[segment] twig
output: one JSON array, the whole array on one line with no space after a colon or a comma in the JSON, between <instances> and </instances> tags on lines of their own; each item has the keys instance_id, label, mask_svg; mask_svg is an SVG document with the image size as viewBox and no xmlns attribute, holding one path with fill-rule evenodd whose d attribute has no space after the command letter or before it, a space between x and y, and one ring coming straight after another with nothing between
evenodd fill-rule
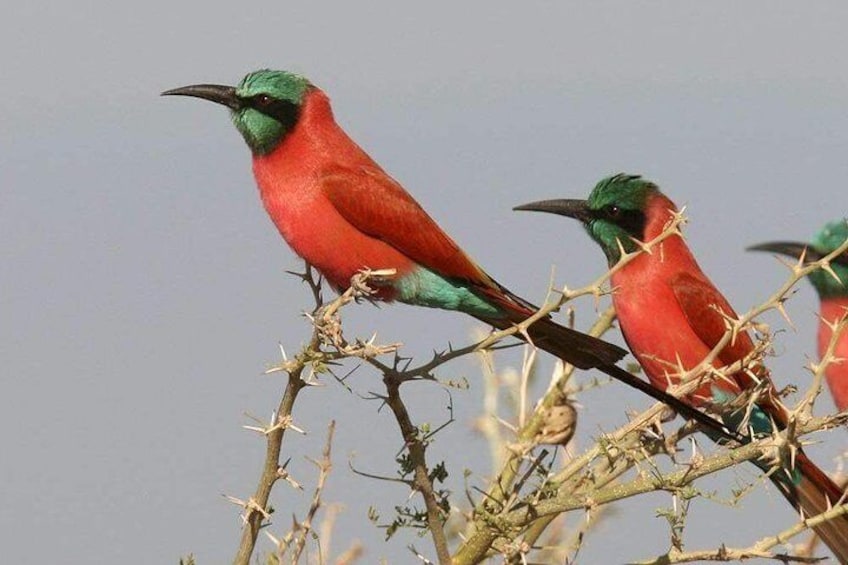
<instances>
[{"instance_id":1,"label":"twig","mask_svg":"<svg viewBox=\"0 0 848 565\"><path fill-rule=\"evenodd\" d=\"M425 447L418 429L413 425L408 412L400 396L399 388L404 380L393 378L390 374L383 377L387 392L385 401L393 413L401 431L405 446L408 450L413 467L413 487L420 492L425 503L428 527L430 531L440 565L451 565L451 559L443 526L445 521L446 517L440 506L429 475L429 469L426 462Z\"/></svg>"},{"instance_id":2,"label":"twig","mask_svg":"<svg viewBox=\"0 0 848 565\"><path fill-rule=\"evenodd\" d=\"M503 503L508 493L512 492L514 482L520 470L520 466L523 458L521 452L512 452L504 463L501 471L475 510L476 516L473 535L464 541L454 555L454 562L458 564L479 562L487 553L498 536L497 532L488 527L485 518L496 506ZM542 401L538 404L534 413L525 426L518 431L518 441L528 443L538 434L544 424L544 411L564 400L566 394L560 384L570 376L573 370L572 366L567 365L559 382L552 383ZM615 316L613 307L608 307L587 333L596 337L601 335L612 326ZM541 533L551 520L546 520L545 524L537 533ZM528 542L535 543L535 538Z\"/></svg>"},{"instance_id":3,"label":"twig","mask_svg":"<svg viewBox=\"0 0 848 565\"><path fill-rule=\"evenodd\" d=\"M307 536L312 530L312 522L318 510L321 506L321 496L327 479L332 468L331 459L331 451L332 443L335 427L335 420L332 420L328 427L327 439L322 453L322 457L320 461L309 459L319 468L319 475L310 506L305 519L297 525L299 532L295 541L295 547L292 557L292 563L297 563L305 546Z\"/></svg>"},{"instance_id":4,"label":"twig","mask_svg":"<svg viewBox=\"0 0 848 565\"><path fill-rule=\"evenodd\" d=\"M722 546L715 550L706 550L687 552L671 551L667 554L652 560L635 562L639 565L661 565L699 561L733 561L751 558L766 558L784 562L815 563L825 559L805 555L789 555L781 553L774 553L770 551L775 546L786 543L789 539L826 521L848 513L848 505L840 504L821 514L800 521L796 524L775 535L766 537L747 548L733 549Z\"/></svg>"},{"instance_id":5,"label":"twig","mask_svg":"<svg viewBox=\"0 0 848 565\"><path fill-rule=\"evenodd\" d=\"M313 322L312 336L307 346L293 359L288 359L283 350L283 362L277 367L266 372L287 372L288 378L284 394L275 413L273 421L264 429L260 430L266 438L266 454L261 475L253 496L246 502L238 501L244 508L243 520L245 525L234 563L238 565L249 565L260 529L264 526L270 515L268 504L273 486L278 480L288 478L288 473L280 462L282 443L286 430L291 424L293 407L299 393L313 382L304 378L304 371L317 365L325 365L337 359L354 356L361 357L395 350L396 346L379 347L370 342L339 348L334 352L323 352L321 344L334 341L339 324L337 314L339 309L367 293L359 284L352 284L351 288L326 306L323 302L320 287L320 280L316 280L312 269L308 264L304 274L298 274L310 287L316 302L316 307L311 315L307 315ZM356 281L368 279L369 272Z\"/></svg>"},{"instance_id":6,"label":"twig","mask_svg":"<svg viewBox=\"0 0 848 565\"><path fill-rule=\"evenodd\" d=\"M500 521L508 526L520 526L541 516L599 505L658 490L674 491L689 485L695 480L744 461L760 458L767 454L773 447L773 438L769 437L742 446L720 451L680 470L662 476L653 474L641 477L627 483L602 488L588 495L577 495L570 492L561 492L554 497L541 501L532 508L527 507L515 509L500 517ZM846 418L841 415L814 419L798 428L797 432L802 435L842 423ZM834 516L840 513L848 513L848 505L841 504L833 508L841 508ZM803 522L808 525L818 523L812 518Z\"/></svg>"},{"instance_id":7,"label":"twig","mask_svg":"<svg viewBox=\"0 0 848 565\"><path fill-rule=\"evenodd\" d=\"M275 428L266 434L266 454L262 472L255 492L251 500L254 504L245 508L246 513L243 517L245 525L237 554L234 560L235 565L249 565L258 534L267 515L268 503L272 489L277 480L282 477L285 471L280 464L280 455L286 427L271 425ZM303 371L306 367L306 363L302 363L288 371L288 379L284 395L280 402L276 412L276 419L291 417L292 410L296 399L301 390L307 386L302 377ZM318 335L316 330L313 335L309 348L314 348L318 346Z\"/></svg>"}]
</instances>

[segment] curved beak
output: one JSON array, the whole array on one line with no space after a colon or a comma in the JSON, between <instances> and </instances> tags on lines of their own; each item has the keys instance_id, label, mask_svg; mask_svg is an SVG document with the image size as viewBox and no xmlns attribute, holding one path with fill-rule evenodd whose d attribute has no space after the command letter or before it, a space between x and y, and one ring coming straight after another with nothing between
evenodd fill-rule
<instances>
[{"instance_id":1,"label":"curved beak","mask_svg":"<svg viewBox=\"0 0 848 565\"><path fill-rule=\"evenodd\" d=\"M232 110L237 110L241 109L243 105L241 99L237 96L235 87L222 85L206 84L200 84L175 88L161 93L162 96L189 96L208 100L226 106Z\"/></svg>"},{"instance_id":2,"label":"curved beak","mask_svg":"<svg viewBox=\"0 0 848 565\"><path fill-rule=\"evenodd\" d=\"M807 261L817 261L828 255L812 248L809 244L797 242L792 242L779 241L775 242L767 242L748 247L746 250L753 251L763 251L782 254L798 259L803 255ZM842 265L848 267L848 253L844 253L831 259L831 263Z\"/></svg>"},{"instance_id":3,"label":"curved beak","mask_svg":"<svg viewBox=\"0 0 848 565\"><path fill-rule=\"evenodd\" d=\"M551 213L570 217L578 220L583 223L587 223L591 221L593 217L586 200L574 199L554 199L548 200L538 201L520 205L513 208L513 210L520 211L533 211Z\"/></svg>"},{"instance_id":4,"label":"curved beak","mask_svg":"<svg viewBox=\"0 0 848 565\"><path fill-rule=\"evenodd\" d=\"M810 247L809 244L798 242L778 241L767 242L747 247L746 250L751 251L761 251L775 253L785 255L799 260L803 256L807 259L814 261L820 259L822 255Z\"/></svg>"}]
</instances>

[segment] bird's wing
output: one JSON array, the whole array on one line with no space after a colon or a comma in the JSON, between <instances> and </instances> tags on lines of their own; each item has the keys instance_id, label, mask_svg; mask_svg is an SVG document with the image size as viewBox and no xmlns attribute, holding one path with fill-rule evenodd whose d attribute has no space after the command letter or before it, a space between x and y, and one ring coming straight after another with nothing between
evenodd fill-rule
<instances>
[{"instance_id":1,"label":"bird's wing","mask_svg":"<svg viewBox=\"0 0 848 565\"><path fill-rule=\"evenodd\" d=\"M322 176L321 189L339 213L351 224L363 233L389 244L417 263L443 276L456 278L479 284L490 281L489 277L480 269L397 182L377 167L335 167Z\"/></svg>"},{"instance_id":2,"label":"bird's wing","mask_svg":"<svg viewBox=\"0 0 848 565\"><path fill-rule=\"evenodd\" d=\"M737 315L723 295L704 277L685 272L677 275L671 282L674 294L691 327L706 346L713 349L727 332L726 317L737 319ZM755 348L748 332L739 332L735 337L719 354L718 359L722 365L729 365L742 359ZM786 426L786 412L780 403L772 384L757 403L780 425ZM760 364L738 372L734 376L737 385L743 389L751 389L763 380L770 381L766 367Z\"/></svg>"},{"instance_id":3,"label":"bird's wing","mask_svg":"<svg viewBox=\"0 0 848 565\"><path fill-rule=\"evenodd\" d=\"M539 308L514 294L494 280L465 254L461 249L405 190L400 184L377 166L344 167L338 166L327 170L322 176L321 188L340 215L360 231L390 245L417 263L445 277L461 280L481 294L522 319Z\"/></svg>"},{"instance_id":4,"label":"bird's wing","mask_svg":"<svg viewBox=\"0 0 848 565\"><path fill-rule=\"evenodd\" d=\"M671 282L673 292L690 326L703 343L710 349L714 348L726 333L728 328L727 318L736 319L737 315L723 295L705 278L696 276L689 272L683 272L675 276ZM733 341L725 347L719 355L719 360L724 364L730 364L744 357L753 349L753 344L747 333L741 331Z\"/></svg>"}]
</instances>

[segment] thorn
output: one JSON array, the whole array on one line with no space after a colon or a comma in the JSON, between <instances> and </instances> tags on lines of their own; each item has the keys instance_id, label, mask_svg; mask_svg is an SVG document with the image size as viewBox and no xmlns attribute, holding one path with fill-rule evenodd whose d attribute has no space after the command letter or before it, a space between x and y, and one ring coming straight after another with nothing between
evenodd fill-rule
<instances>
[{"instance_id":1,"label":"thorn","mask_svg":"<svg viewBox=\"0 0 848 565\"><path fill-rule=\"evenodd\" d=\"M288 483L294 488L298 490L304 490L301 484L293 478L284 466L280 466L277 470L277 477L284 480ZM290 460L286 462L286 466L287 465Z\"/></svg>"},{"instance_id":2,"label":"thorn","mask_svg":"<svg viewBox=\"0 0 848 565\"><path fill-rule=\"evenodd\" d=\"M640 249L640 251L650 255L652 254L652 248L655 244L651 242L643 242L637 239L631 237L632 242ZM624 250L620 240L616 239L617 243L618 243L620 252L624 253Z\"/></svg>"},{"instance_id":3,"label":"thorn","mask_svg":"<svg viewBox=\"0 0 848 565\"><path fill-rule=\"evenodd\" d=\"M615 266L616 267L622 266L631 260L635 256L639 254L642 250L637 250L629 254L624 248L622 243L620 239L616 238L616 242L619 252L619 259Z\"/></svg>"},{"instance_id":4,"label":"thorn","mask_svg":"<svg viewBox=\"0 0 848 565\"><path fill-rule=\"evenodd\" d=\"M820 268L826 272L834 278L836 282L840 283L844 282L837 274L832 268L829 261L822 264Z\"/></svg>"},{"instance_id":5,"label":"thorn","mask_svg":"<svg viewBox=\"0 0 848 565\"><path fill-rule=\"evenodd\" d=\"M791 319L785 309L784 306L785 299L779 299L775 305L775 307L787 323L793 330L797 331L797 329L794 325Z\"/></svg>"},{"instance_id":6,"label":"thorn","mask_svg":"<svg viewBox=\"0 0 848 565\"><path fill-rule=\"evenodd\" d=\"M301 434L302 435L307 435L307 432L292 423L288 423L285 427L289 429L291 429Z\"/></svg>"},{"instance_id":7,"label":"thorn","mask_svg":"<svg viewBox=\"0 0 848 565\"><path fill-rule=\"evenodd\" d=\"M511 431L515 433L517 433L518 429L517 427L512 424L511 424L504 419L500 417L496 416L493 416L496 421Z\"/></svg>"},{"instance_id":8,"label":"thorn","mask_svg":"<svg viewBox=\"0 0 848 565\"><path fill-rule=\"evenodd\" d=\"M266 529L267 530L263 530L263 532L269 539L274 546L279 550L280 546L281 548L281 543L279 539L277 538Z\"/></svg>"},{"instance_id":9,"label":"thorn","mask_svg":"<svg viewBox=\"0 0 848 565\"><path fill-rule=\"evenodd\" d=\"M799 257L799 262L798 260L799 265L803 265L805 263L806 255L807 257L808 248L805 246L802 251Z\"/></svg>"},{"instance_id":10,"label":"thorn","mask_svg":"<svg viewBox=\"0 0 848 565\"><path fill-rule=\"evenodd\" d=\"M228 501L236 505L241 507L246 508L247 504L245 501L236 497L228 495L223 495Z\"/></svg>"},{"instance_id":11,"label":"thorn","mask_svg":"<svg viewBox=\"0 0 848 565\"><path fill-rule=\"evenodd\" d=\"M260 507L252 497L245 502L245 501L229 495L222 495L228 500L234 504L238 505L248 511L248 514L252 512L257 512L261 514L265 520L270 520L270 513L265 510L264 508ZM242 518L245 522L247 517L243 515Z\"/></svg>"}]
</instances>

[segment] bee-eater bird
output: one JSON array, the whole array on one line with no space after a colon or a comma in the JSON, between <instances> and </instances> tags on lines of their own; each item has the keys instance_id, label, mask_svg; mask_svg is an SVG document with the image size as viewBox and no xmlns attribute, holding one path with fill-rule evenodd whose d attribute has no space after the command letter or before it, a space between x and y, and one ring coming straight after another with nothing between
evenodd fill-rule
<instances>
[{"instance_id":1,"label":"bee-eater bird","mask_svg":"<svg viewBox=\"0 0 848 565\"><path fill-rule=\"evenodd\" d=\"M624 338L655 387L664 388L683 370L693 369L700 364L726 333L725 317L738 318L729 303L704 274L681 236L676 234L661 241L656 249L638 254L612 275L613 302ZM541 201L518 206L517 210L541 211L567 216L581 221L591 237L603 250L611 268L620 260L622 251L630 253L661 235L677 210L673 202L661 193L657 185L638 176L619 174L599 181L587 200L566 199ZM780 402L764 367L756 366L741 370L727 379L718 379L699 388L688 398L695 405L711 405L718 410L741 393L762 383L757 403L745 424L757 435L772 433L774 424L781 430L788 425L788 413ZM799 449L795 457L795 468L770 474L770 478L792 505L807 517L825 512L840 501L842 490ZM848 562L848 518L844 514L816 527L816 531L842 563ZM755 349L748 332L740 332L718 355L713 364L717 368L741 361ZM730 426L743 421L738 407L731 413L725 409L723 417ZM770 467L761 461L763 470Z\"/></svg>"},{"instance_id":2,"label":"bee-eater bird","mask_svg":"<svg viewBox=\"0 0 848 565\"><path fill-rule=\"evenodd\" d=\"M824 356L833 335L833 324L844 316L848 310L848 252L833 259L830 266L836 277L822 269L818 269L807 275L820 298L820 306L818 334L818 353L820 358ZM826 224L816 235L811 243L780 241L763 243L747 248L751 250L766 251L784 254L798 259L802 257L810 261L816 261L833 252L848 239L848 220L843 219ZM825 374L829 389L839 411L844 411L848 406L848 331L844 331L838 336L834 355L836 359L825 368Z\"/></svg>"},{"instance_id":3,"label":"bee-eater bird","mask_svg":"<svg viewBox=\"0 0 848 565\"><path fill-rule=\"evenodd\" d=\"M237 87L207 84L188 86L166 91L163 95L192 96L229 107L232 120L252 152L253 170L265 208L280 233L295 252L316 268L336 290L348 289L351 277L363 269L393 269L397 274L376 287L375 299L464 312L501 330L525 320L538 309L500 285L467 256L406 191L373 160L336 124L327 95L302 76L283 71L261 70L247 74ZM547 317L531 325L527 331L535 344L581 369L596 368L664 402L719 433L727 433L718 422L614 364L627 353L623 348L557 324Z\"/></svg>"}]
</instances>

